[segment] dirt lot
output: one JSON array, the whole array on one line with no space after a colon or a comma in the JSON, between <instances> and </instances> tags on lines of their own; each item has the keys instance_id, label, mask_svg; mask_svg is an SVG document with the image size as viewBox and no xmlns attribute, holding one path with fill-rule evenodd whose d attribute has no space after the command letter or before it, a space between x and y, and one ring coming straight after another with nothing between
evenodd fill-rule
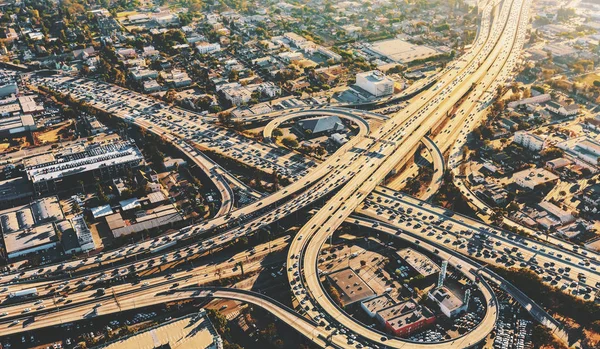
<instances>
[{"instance_id":1,"label":"dirt lot","mask_svg":"<svg viewBox=\"0 0 600 349\"><path fill-rule=\"evenodd\" d=\"M42 132L34 132L34 139L40 144L52 143L56 142L60 139L68 139L67 134L63 134L68 128L72 126L74 120L68 120L63 123L57 125L57 126Z\"/></svg>"},{"instance_id":2,"label":"dirt lot","mask_svg":"<svg viewBox=\"0 0 600 349\"><path fill-rule=\"evenodd\" d=\"M595 73L591 73L581 77L576 81L584 83L590 86L592 86L594 81L599 80L600 82L600 75L599 75Z\"/></svg>"}]
</instances>

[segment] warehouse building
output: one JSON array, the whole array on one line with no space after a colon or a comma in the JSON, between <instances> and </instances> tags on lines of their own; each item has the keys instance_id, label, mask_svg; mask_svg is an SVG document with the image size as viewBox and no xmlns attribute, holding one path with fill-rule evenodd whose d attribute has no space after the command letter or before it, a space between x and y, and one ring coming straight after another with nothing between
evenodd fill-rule
<instances>
[{"instance_id":1,"label":"warehouse building","mask_svg":"<svg viewBox=\"0 0 600 349\"><path fill-rule=\"evenodd\" d=\"M103 144L87 144L82 151L76 152L66 151L62 153L48 153L28 160L25 167L28 179L33 183L34 193L39 196L48 193L52 193L72 189L74 184L79 180L89 181L98 178L102 180L108 180L123 174L126 169L138 167L144 164L144 158L140 151L133 142L122 141Z\"/></svg>"},{"instance_id":2,"label":"warehouse building","mask_svg":"<svg viewBox=\"0 0 600 349\"><path fill-rule=\"evenodd\" d=\"M375 292L367 285L363 279L350 268L345 268L331 273L326 276L330 284L337 290L340 295L340 300L343 307L359 302L370 299L376 296Z\"/></svg>"},{"instance_id":3,"label":"warehouse building","mask_svg":"<svg viewBox=\"0 0 600 349\"><path fill-rule=\"evenodd\" d=\"M104 349L126 349L130 348L141 349L185 348L204 349L223 349L223 343L221 338L208 317L204 309L201 309L198 313L192 314L161 323L157 325L131 335L116 340L100 346L97 348Z\"/></svg>"},{"instance_id":4,"label":"warehouse building","mask_svg":"<svg viewBox=\"0 0 600 349\"><path fill-rule=\"evenodd\" d=\"M408 300L378 311L376 317L385 327L387 331L391 332L396 336L405 337L422 330L431 325L435 322L436 318L432 312L425 307L419 305L412 300Z\"/></svg>"},{"instance_id":5,"label":"warehouse building","mask_svg":"<svg viewBox=\"0 0 600 349\"><path fill-rule=\"evenodd\" d=\"M55 247L58 243L58 237L56 233L56 224L64 220L64 216L56 197L50 197L37 200L30 204L9 209L0 212L0 225L8 258L10 259L32 253L49 249Z\"/></svg>"},{"instance_id":6,"label":"warehouse building","mask_svg":"<svg viewBox=\"0 0 600 349\"><path fill-rule=\"evenodd\" d=\"M152 229L171 225L183 220L182 216L172 204L165 204L149 210L135 212L135 217L129 218L124 218L122 213L117 213L106 216L106 222L114 237L116 238L121 236Z\"/></svg>"}]
</instances>

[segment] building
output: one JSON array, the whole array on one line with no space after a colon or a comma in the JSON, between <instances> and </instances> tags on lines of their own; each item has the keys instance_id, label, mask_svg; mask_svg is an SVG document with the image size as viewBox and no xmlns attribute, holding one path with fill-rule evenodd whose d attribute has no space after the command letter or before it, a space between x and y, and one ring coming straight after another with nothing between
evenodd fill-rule
<instances>
[{"instance_id":1,"label":"building","mask_svg":"<svg viewBox=\"0 0 600 349\"><path fill-rule=\"evenodd\" d=\"M106 126L99 121L98 121L96 117L87 115L88 116L84 116L84 120L87 127L91 135L95 135L106 132L108 130Z\"/></svg>"},{"instance_id":2,"label":"building","mask_svg":"<svg viewBox=\"0 0 600 349\"><path fill-rule=\"evenodd\" d=\"M514 135L514 142L526 148L526 149L538 152L544 149L546 137L535 134L525 131L517 131Z\"/></svg>"},{"instance_id":3,"label":"building","mask_svg":"<svg viewBox=\"0 0 600 349\"><path fill-rule=\"evenodd\" d=\"M220 51L221 47L219 43L198 42L196 45L196 50L201 54L207 54Z\"/></svg>"},{"instance_id":4,"label":"building","mask_svg":"<svg viewBox=\"0 0 600 349\"><path fill-rule=\"evenodd\" d=\"M299 48L300 47L307 42L307 39L299 35L292 32L289 32L284 34L284 38L286 39L295 46Z\"/></svg>"},{"instance_id":5,"label":"building","mask_svg":"<svg viewBox=\"0 0 600 349\"><path fill-rule=\"evenodd\" d=\"M578 104L564 105L557 102L551 101L546 104L546 109L549 111L564 117L577 115L579 112L579 108Z\"/></svg>"},{"instance_id":6,"label":"building","mask_svg":"<svg viewBox=\"0 0 600 349\"><path fill-rule=\"evenodd\" d=\"M308 118L300 120L296 122L297 129L304 135L317 136L325 134L333 133L337 133L345 130L346 128L342 121L338 116L332 115L333 116L328 116Z\"/></svg>"},{"instance_id":7,"label":"building","mask_svg":"<svg viewBox=\"0 0 600 349\"><path fill-rule=\"evenodd\" d=\"M9 179L0 182L0 207L7 207L28 202L33 198L33 193L31 184L27 179L20 177Z\"/></svg>"},{"instance_id":8,"label":"building","mask_svg":"<svg viewBox=\"0 0 600 349\"><path fill-rule=\"evenodd\" d=\"M594 168L598 166L598 161L600 158L600 142L588 136L582 136L558 143L556 146L560 149L564 150L566 155L568 155L579 165L590 168Z\"/></svg>"},{"instance_id":9,"label":"building","mask_svg":"<svg viewBox=\"0 0 600 349\"><path fill-rule=\"evenodd\" d=\"M163 165L166 170L170 170L175 169L178 167L186 166L188 164L187 163L184 159L180 158L165 157L163 164Z\"/></svg>"},{"instance_id":10,"label":"building","mask_svg":"<svg viewBox=\"0 0 600 349\"><path fill-rule=\"evenodd\" d=\"M144 92L149 93L151 93L159 91L163 88L162 87L156 80L152 79L151 80L147 80L143 82L143 86Z\"/></svg>"},{"instance_id":11,"label":"building","mask_svg":"<svg viewBox=\"0 0 600 349\"><path fill-rule=\"evenodd\" d=\"M419 60L424 60L444 53L439 50L423 45L416 45L401 39L394 38L375 42L367 45L364 50L373 54L379 57L384 57L394 62L399 63L406 64L412 61Z\"/></svg>"},{"instance_id":12,"label":"building","mask_svg":"<svg viewBox=\"0 0 600 349\"><path fill-rule=\"evenodd\" d=\"M509 108L515 108L522 105L527 105L543 103L551 101L551 97L550 94L540 94L540 95L515 101L509 102L508 105Z\"/></svg>"},{"instance_id":13,"label":"building","mask_svg":"<svg viewBox=\"0 0 600 349\"><path fill-rule=\"evenodd\" d=\"M428 293L428 297L432 300L438 305L440 309L447 317L452 318L467 310L468 302L464 302L456 295L446 287L442 286ZM466 293L464 298L468 298Z\"/></svg>"},{"instance_id":14,"label":"building","mask_svg":"<svg viewBox=\"0 0 600 349\"><path fill-rule=\"evenodd\" d=\"M557 158L546 162L546 166L545 167L552 170L557 170L564 167L571 165L573 162L570 160L563 157L559 158Z\"/></svg>"},{"instance_id":15,"label":"building","mask_svg":"<svg viewBox=\"0 0 600 349\"><path fill-rule=\"evenodd\" d=\"M386 330L392 333L396 336L402 337L406 337L431 325L435 322L436 318L432 312L425 307L419 305L412 300L408 300L377 311L376 318L385 326Z\"/></svg>"},{"instance_id":16,"label":"building","mask_svg":"<svg viewBox=\"0 0 600 349\"><path fill-rule=\"evenodd\" d=\"M149 79L154 79L158 77L158 72L154 70L148 69L134 69L130 71L130 73L132 77L135 81L141 81Z\"/></svg>"},{"instance_id":17,"label":"building","mask_svg":"<svg viewBox=\"0 0 600 349\"><path fill-rule=\"evenodd\" d=\"M589 204L592 205L600 207L600 184L596 184L588 186L587 186L583 191L581 196L583 200L584 201Z\"/></svg>"},{"instance_id":18,"label":"building","mask_svg":"<svg viewBox=\"0 0 600 349\"><path fill-rule=\"evenodd\" d=\"M423 276L426 277L436 274L440 272L440 267L431 260L430 258L419 252L410 248L406 248L396 252L401 261L409 265L414 271Z\"/></svg>"},{"instance_id":19,"label":"building","mask_svg":"<svg viewBox=\"0 0 600 349\"><path fill-rule=\"evenodd\" d=\"M338 54L329 49L319 45L317 48L317 52L318 52L323 55L329 59L334 61L335 62L340 62L342 59L341 55Z\"/></svg>"},{"instance_id":20,"label":"building","mask_svg":"<svg viewBox=\"0 0 600 349\"><path fill-rule=\"evenodd\" d=\"M187 73L187 72L180 70L174 70L168 74L164 74L164 79L166 83L171 85L176 88L188 86L192 84L193 82L192 80Z\"/></svg>"},{"instance_id":21,"label":"building","mask_svg":"<svg viewBox=\"0 0 600 349\"><path fill-rule=\"evenodd\" d=\"M386 76L380 71L375 70L373 71L358 73L356 76L356 85L376 97L380 97L390 95L394 92L394 81Z\"/></svg>"},{"instance_id":22,"label":"building","mask_svg":"<svg viewBox=\"0 0 600 349\"><path fill-rule=\"evenodd\" d=\"M554 183L558 180L558 176L542 168L535 168L531 169L527 169L513 174L512 178L515 183L521 187L532 190L539 186L544 185L548 183Z\"/></svg>"},{"instance_id":23,"label":"building","mask_svg":"<svg viewBox=\"0 0 600 349\"><path fill-rule=\"evenodd\" d=\"M345 134L335 133L330 136L330 140L334 143L339 146L346 144L348 141L348 139Z\"/></svg>"},{"instance_id":24,"label":"building","mask_svg":"<svg viewBox=\"0 0 600 349\"><path fill-rule=\"evenodd\" d=\"M9 259L52 248L58 244L58 239L55 228L55 224L64 220L64 216L59 204L57 197L49 197L34 201L30 204L13 208L0 212L0 225L2 232L6 251Z\"/></svg>"},{"instance_id":25,"label":"building","mask_svg":"<svg viewBox=\"0 0 600 349\"><path fill-rule=\"evenodd\" d=\"M328 274L327 279L331 285L337 290L340 295L340 300L343 307L370 299L376 296L375 292L366 284L364 280L350 268L345 268Z\"/></svg>"},{"instance_id":26,"label":"building","mask_svg":"<svg viewBox=\"0 0 600 349\"><path fill-rule=\"evenodd\" d=\"M96 219L110 215L114 213L112 207L108 204L100 206L98 206L90 209L91 212L94 219Z\"/></svg>"},{"instance_id":27,"label":"building","mask_svg":"<svg viewBox=\"0 0 600 349\"><path fill-rule=\"evenodd\" d=\"M105 216L106 222L114 237L116 238L121 236L152 229L171 225L184 219L173 205L169 203L147 210L136 211L131 219L124 219L122 213L116 213Z\"/></svg>"},{"instance_id":28,"label":"building","mask_svg":"<svg viewBox=\"0 0 600 349\"><path fill-rule=\"evenodd\" d=\"M96 248L94 240L91 232L86 223L83 215L78 215L71 219L71 223L73 227L78 240L79 245L82 252L86 252L92 250Z\"/></svg>"},{"instance_id":29,"label":"building","mask_svg":"<svg viewBox=\"0 0 600 349\"><path fill-rule=\"evenodd\" d=\"M361 302L361 308L372 318L374 318L379 310L387 308L394 305L395 302L387 293Z\"/></svg>"},{"instance_id":30,"label":"building","mask_svg":"<svg viewBox=\"0 0 600 349\"><path fill-rule=\"evenodd\" d=\"M252 98L252 91L243 86L238 83L234 83L232 84L228 84L220 89L219 90L228 101L230 101L233 106L238 106L249 102Z\"/></svg>"},{"instance_id":31,"label":"building","mask_svg":"<svg viewBox=\"0 0 600 349\"><path fill-rule=\"evenodd\" d=\"M552 203L547 201L542 201L544 202L539 203L540 209L541 208L562 224L566 224L575 221L575 217L568 212L565 211Z\"/></svg>"},{"instance_id":32,"label":"building","mask_svg":"<svg viewBox=\"0 0 600 349\"><path fill-rule=\"evenodd\" d=\"M5 74L0 73L0 97L4 97L12 95L15 95L19 93L18 87L13 75Z\"/></svg>"},{"instance_id":33,"label":"building","mask_svg":"<svg viewBox=\"0 0 600 349\"><path fill-rule=\"evenodd\" d=\"M349 36L355 36L359 34L362 30L363 28L359 26L348 24L349 25L344 25L341 27L345 34Z\"/></svg>"},{"instance_id":34,"label":"building","mask_svg":"<svg viewBox=\"0 0 600 349\"><path fill-rule=\"evenodd\" d=\"M144 164L144 159L140 151L133 142L123 141L103 144L95 143L85 145L84 150L72 153L70 149L62 152L43 154L30 159L25 166L27 177L33 184L35 195L46 193L73 189L73 184L80 180L98 179L108 180L123 174L126 169L139 167Z\"/></svg>"},{"instance_id":35,"label":"building","mask_svg":"<svg viewBox=\"0 0 600 349\"><path fill-rule=\"evenodd\" d=\"M98 349L169 349L173 348L214 349L223 349L223 343L221 338L203 309L196 313L164 322L136 333L99 346Z\"/></svg>"},{"instance_id":36,"label":"building","mask_svg":"<svg viewBox=\"0 0 600 349\"><path fill-rule=\"evenodd\" d=\"M24 132L29 132L37 130L37 126L32 116L28 114L20 114L8 117L0 118L0 136L11 136L23 133ZM0 112L2 109L0 107Z\"/></svg>"},{"instance_id":37,"label":"building","mask_svg":"<svg viewBox=\"0 0 600 349\"><path fill-rule=\"evenodd\" d=\"M280 88L272 82L265 82L260 84L256 85L256 91L260 92L261 94L270 98L273 98L281 94L281 88Z\"/></svg>"},{"instance_id":38,"label":"building","mask_svg":"<svg viewBox=\"0 0 600 349\"><path fill-rule=\"evenodd\" d=\"M27 95L25 96L19 96L18 99L19 105L21 106L21 110L23 114L33 114L42 112L44 109L43 105L39 104L34 100L36 96L32 95Z\"/></svg>"}]
</instances>

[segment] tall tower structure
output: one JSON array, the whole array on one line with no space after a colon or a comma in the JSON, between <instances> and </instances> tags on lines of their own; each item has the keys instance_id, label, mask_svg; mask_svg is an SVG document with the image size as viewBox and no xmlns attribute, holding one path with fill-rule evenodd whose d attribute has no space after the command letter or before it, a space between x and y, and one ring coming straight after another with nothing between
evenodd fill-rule
<instances>
[{"instance_id":1,"label":"tall tower structure","mask_svg":"<svg viewBox=\"0 0 600 349\"><path fill-rule=\"evenodd\" d=\"M448 262L449 261L444 260L442 263L440 272L438 277L438 281L437 288L441 288L445 279L447 270Z\"/></svg>"},{"instance_id":2,"label":"tall tower structure","mask_svg":"<svg viewBox=\"0 0 600 349\"><path fill-rule=\"evenodd\" d=\"M471 290L469 289L468 288L465 292L464 296L464 300L463 301L465 309L468 307L468 302L469 304Z\"/></svg>"}]
</instances>

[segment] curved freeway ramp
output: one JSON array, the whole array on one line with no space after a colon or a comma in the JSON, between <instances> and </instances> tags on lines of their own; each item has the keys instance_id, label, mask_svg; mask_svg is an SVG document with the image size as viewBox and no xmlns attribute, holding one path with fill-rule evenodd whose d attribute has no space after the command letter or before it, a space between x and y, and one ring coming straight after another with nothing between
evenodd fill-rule
<instances>
[{"instance_id":1,"label":"curved freeway ramp","mask_svg":"<svg viewBox=\"0 0 600 349\"><path fill-rule=\"evenodd\" d=\"M3 335L15 334L52 326L58 326L65 323L91 319L96 317L113 314L128 310L176 301L181 301L196 298L218 298L235 300L256 305L262 308L289 325L317 345L324 348L328 347L343 348L339 346L330 345L327 340L328 332L313 321L303 317L290 308L271 298L255 292L245 290L222 288L186 288L152 293L144 297L132 297L122 296L120 300L103 304L99 307L89 304L73 307L57 312L49 311L35 317L34 321L24 319L23 323L15 324L8 322L0 324L0 330Z\"/></svg>"},{"instance_id":2,"label":"curved freeway ramp","mask_svg":"<svg viewBox=\"0 0 600 349\"><path fill-rule=\"evenodd\" d=\"M221 197L221 205L218 212L214 213L216 217L225 215L233 209L234 199L234 194L229 184L225 178L224 171L221 167L209 158L199 151L190 146L181 139L166 131L161 134L158 130L164 130L156 125L152 125L145 120L135 119L133 123L139 127L144 128L147 132L151 132L162 138L184 154L197 166L204 172L219 192Z\"/></svg>"},{"instance_id":3,"label":"curved freeway ramp","mask_svg":"<svg viewBox=\"0 0 600 349\"><path fill-rule=\"evenodd\" d=\"M301 111L295 111L283 116L280 116L270 121L265 127L263 131L263 135L264 139L271 139L274 129L283 124L295 119L303 119L312 117L327 116L336 116L342 119L348 120L359 126L359 135L367 135L370 131L370 126L367 121L356 112L349 110L327 108L329 109L313 109Z\"/></svg>"},{"instance_id":4,"label":"curved freeway ramp","mask_svg":"<svg viewBox=\"0 0 600 349\"><path fill-rule=\"evenodd\" d=\"M347 219L347 222L391 235L411 243L418 243L419 247L426 249L433 254L438 249L437 255L449 261L449 263L455 267L461 263L461 270L468 270L467 277L474 281L476 275L484 277L509 294L520 304L525 308L534 319L552 331L567 344L568 342L568 334L563 330L563 325L549 314L540 306L516 287L492 271L488 269L464 255L421 235L417 228L412 231L410 229L402 228L402 233L398 234L398 227L387 222L381 222L375 219L358 215L354 215ZM485 285L478 285L486 297L488 307L493 303L496 308L498 304L495 294L491 291L491 295L485 290L492 290L484 280ZM483 321L492 321L486 317ZM474 331L478 330L479 326L473 330Z\"/></svg>"},{"instance_id":5,"label":"curved freeway ramp","mask_svg":"<svg viewBox=\"0 0 600 349\"><path fill-rule=\"evenodd\" d=\"M432 139L428 137L423 137L422 142L428 150L433 160L434 175L431 181L431 184L427 191L421 195L421 199L426 201L430 199L439 189L443 181L443 177L446 170L446 164L443 155L441 151L437 145Z\"/></svg>"}]
</instances>

